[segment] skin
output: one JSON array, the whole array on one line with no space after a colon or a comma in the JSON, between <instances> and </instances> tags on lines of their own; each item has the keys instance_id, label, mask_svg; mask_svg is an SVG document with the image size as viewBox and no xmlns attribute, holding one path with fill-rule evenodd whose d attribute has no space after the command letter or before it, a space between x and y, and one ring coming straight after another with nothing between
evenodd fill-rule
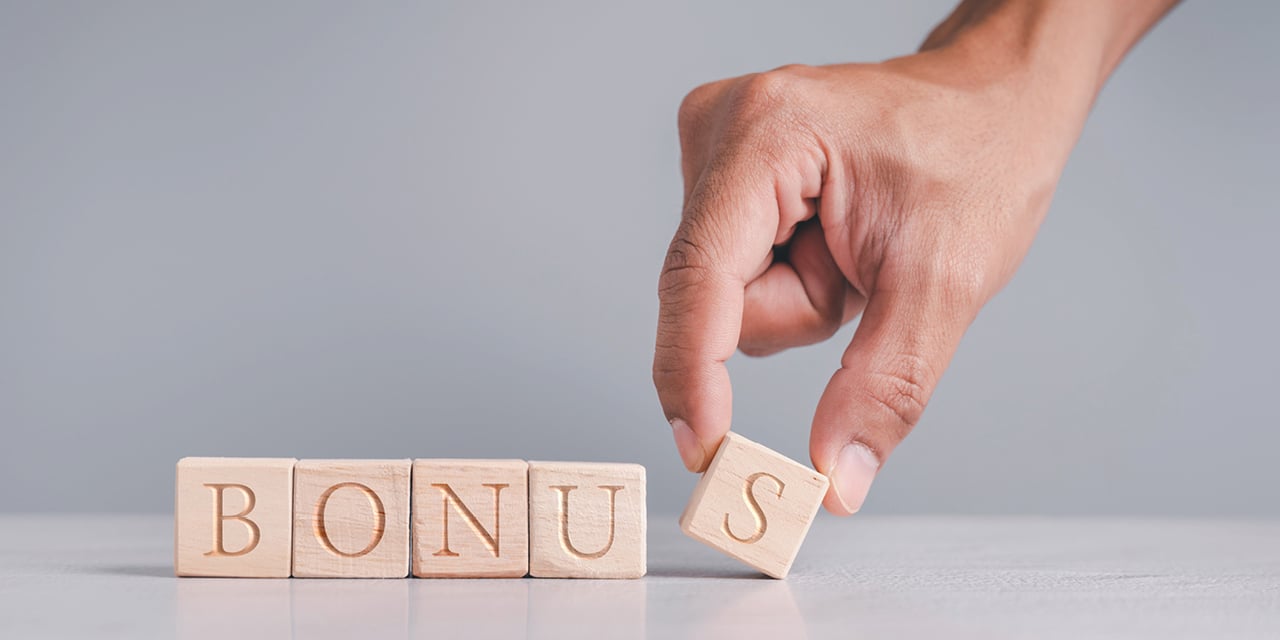
<instances>
[{"instance_id":1,"label":"skin","mask_svg":"<svg viewBox=\"0 0 1280 640\"><path fill-rule=\"evenodd\" d=\"M1128 51L1177 0L966 0L931 33L918 53L878 63L787 67L701 85L686 97L678 113L686 203L659 280L660 311L652 375L683 462L691 471L704 471L731 423L732 393L725 361L737 350L754 357L825 340L860 314L863 318L819 402L812 425L810 451L813 465L833 481L823 505L841 516L858 511L885 459L917 423L964 334L984 304L1007 283L1027 252L1048 208L1063 168L1101 85Z\"/></svg>"}]
</instances>

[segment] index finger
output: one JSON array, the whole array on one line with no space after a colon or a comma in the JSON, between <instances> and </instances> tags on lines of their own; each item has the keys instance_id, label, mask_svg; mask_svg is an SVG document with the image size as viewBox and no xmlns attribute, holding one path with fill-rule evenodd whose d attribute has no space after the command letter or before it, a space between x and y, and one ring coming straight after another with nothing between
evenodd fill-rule
<instances>
[{"instance_id":1,"label":"index finger","mask_svg":"<svg viewBox=\"0 0 1280 640\"><path fill-rule=\"evenodd\" d=\"M737 348L742 320L745 287L768 263L779 223L779 214L773 181L766 166L722 156L703 173L686 204L682 220L671 243L659 281L660 304L653 374L655 386L684 464L692 471L704 470L731 424L732 392L725 362Z\"/></svg>"}]
</instances>

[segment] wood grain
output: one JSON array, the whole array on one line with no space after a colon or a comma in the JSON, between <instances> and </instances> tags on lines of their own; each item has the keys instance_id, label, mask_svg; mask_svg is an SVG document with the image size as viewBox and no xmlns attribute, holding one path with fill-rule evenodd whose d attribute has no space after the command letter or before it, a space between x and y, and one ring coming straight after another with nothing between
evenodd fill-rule
<instances>
[{"instance_id":1,"label":"wood grain","mask_svg":"<svg viewBox=\"0 0 1280 640\"><path fill-rule=\"evenodd\" d=\"M260 458L209 458L189 457L179 460L176 466L174 545L174 572L179 576L288 578L290 574L291 523L294 459Z\"/></svg>"},{"instance_id":2,"label":"wood grain","mask_svg":"<svg viewBox=\"0 0 1280 640\"><path fill-rule=\"evenodd\" d=\"M634 464L570 462L529 462L530 574L535 577L600 578L640 578L646 573L646 512L644 467Z\"/></svg>"},{"instance_id":3,"label":"wood grain","mask_svg":"<svg viewBox=\"0 0 1280 640\"><path fill-rule=\"evenodd\" d=\"M294 474L293 551L293 576L298 577L369 578L405 578L409 568L410 460L302 460L297 463Z\"/></svg>"},{"instance_id":4,"label":"wood grain","mask_svg":"<svg viewBox=\"0 0 1280 640\"><path fill-rule=\"evenodd\" d=\"M781 579L787 575L827 490L828 479L815 471L735 433L728 433L695 490L680 520L681 529L689 536L723 552L772 577Z\"/></svg>"},{"instance_id":5,"label":"wood grain","mask_svg":"<svg viewBox=\"0 0 1280 640\"><path fill-rule=\"evenodd\" d=\"M528 526L528 463L522 460L417 459L413 464L413 575L426 578L487 577L522 577L527 573L529 561Z\"/></svg>"}]
</instances>

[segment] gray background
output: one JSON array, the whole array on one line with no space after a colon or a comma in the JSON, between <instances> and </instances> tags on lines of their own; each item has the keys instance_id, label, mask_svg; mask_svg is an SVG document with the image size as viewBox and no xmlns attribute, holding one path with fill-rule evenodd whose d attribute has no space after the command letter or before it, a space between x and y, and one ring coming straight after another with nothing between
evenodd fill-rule
<instances>
[{"instance_id":1,"label":"gray background","mask_svg":"<svg viewBox=\"0 0 1280 640\"><path fill-rule=\"evenodd\" d=\"M679 509L695 480L681 468L650 383L657 271L680 208L674 110L685 92L700 82L780 65L880 59L912 50L951 2L865 2L557 4L455 3L375 4L1 2L0 15L0 511L162 511L170 508L173 462L183 455L466 456L638 461L648 466L651 509ZM1050 216L1021 272L972 328L923 422L882 473L867 512L1278 514L1280 419L1275 276L1277 107L1275 4L1196 2L1180 8L1135 51L1106 88L1064 177ZM733 359L738 431L806 462L811 411L849 336L848 328L830 343L763 360Z\"/></svg>"}]
</instances>

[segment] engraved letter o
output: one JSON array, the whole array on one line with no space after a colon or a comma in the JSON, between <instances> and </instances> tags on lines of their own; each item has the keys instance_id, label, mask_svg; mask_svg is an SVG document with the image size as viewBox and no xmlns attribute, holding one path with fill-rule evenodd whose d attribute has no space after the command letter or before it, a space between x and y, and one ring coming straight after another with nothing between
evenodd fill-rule
<instances>
[{"instance_id":1,"label":"engraved letter o","mask_svg":"<svg viewBox=\"0 0 1280 640\"><path fill-rule=\"evenodd\" d=\"M316 536L326 549L335 554L343 557L354 558L363 556L371 552L381 541L385 532L386 516L383 503L374 491L365 485L355 482L344 482L332 486L324 492L318 500L314 526ZM368 499L370 507L375 514L376 520L372 539L366 547L353 553L345 552L336 548L330 539L326 530L326 510L329 499L337 490L348 487L356 489L363 493Z\"/></svg>"}]
</instances>

